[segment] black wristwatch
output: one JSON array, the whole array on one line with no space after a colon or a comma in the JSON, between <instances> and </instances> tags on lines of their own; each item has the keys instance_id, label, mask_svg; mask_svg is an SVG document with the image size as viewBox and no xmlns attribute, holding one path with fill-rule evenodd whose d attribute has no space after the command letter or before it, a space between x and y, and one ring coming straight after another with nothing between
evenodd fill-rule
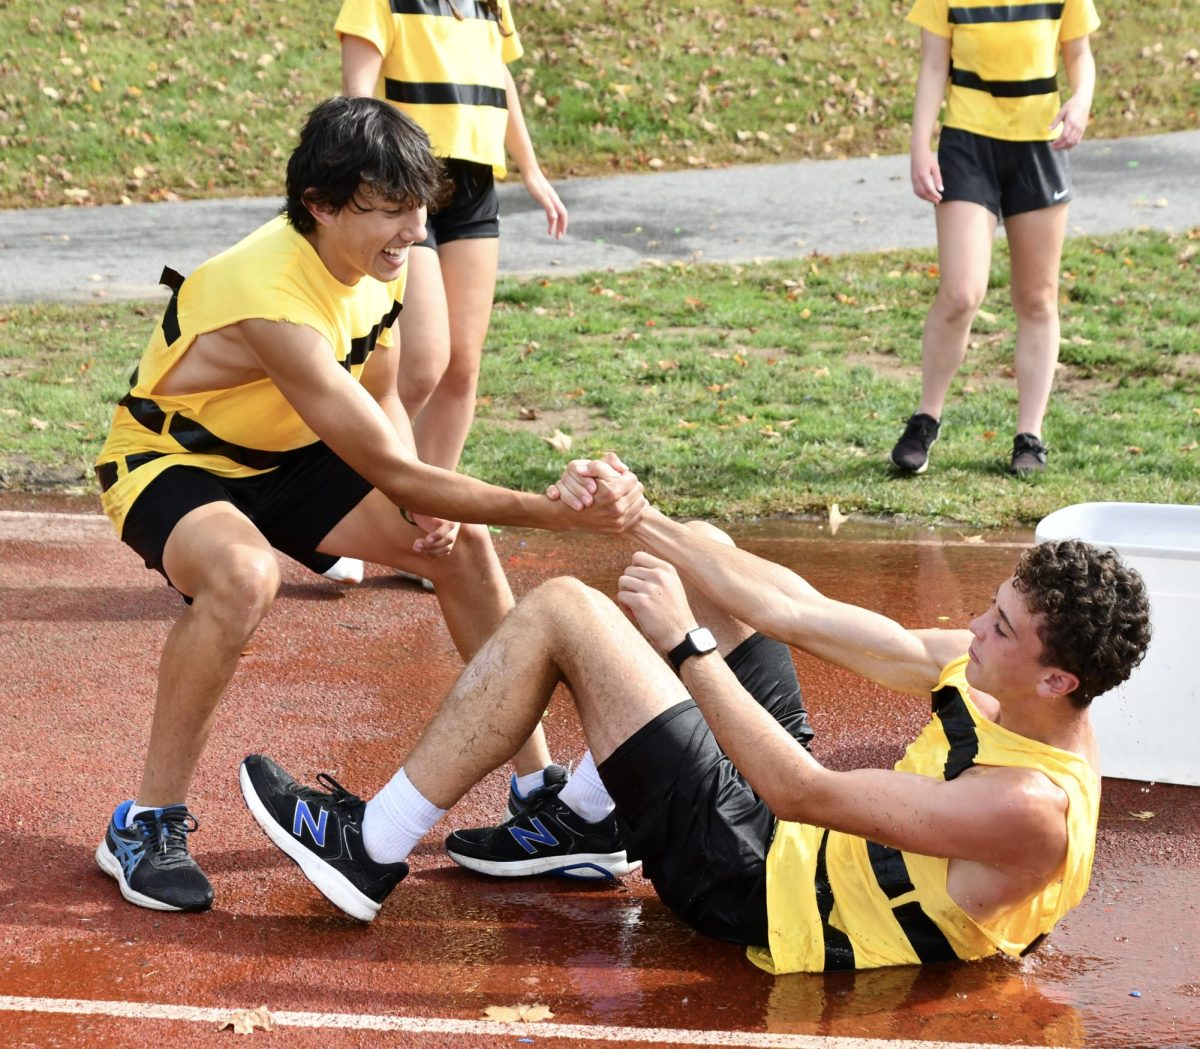
<instances>
[{"instance_id":1,"label":"black wristwatch","mask_svg":"<svg viewBox=\"0 0 1200 1049\"><path fill-rule=\"evenodd\" d=\"M678 674L682 664L690 657L696 655L702 655L715 650L717 646L717 642L711 632L706 627L697 627L687 632L682 642L667 653L668 658Z\"/></svg>"}]
</instances>

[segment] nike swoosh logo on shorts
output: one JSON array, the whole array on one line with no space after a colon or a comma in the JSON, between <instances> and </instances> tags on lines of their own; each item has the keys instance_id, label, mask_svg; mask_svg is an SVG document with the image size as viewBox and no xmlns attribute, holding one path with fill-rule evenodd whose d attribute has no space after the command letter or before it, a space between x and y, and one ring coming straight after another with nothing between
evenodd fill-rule
<instances>
[{"instance_id":1,"label":"nike swoosh logo on shorts","mask_svg":"<svg viewBox=\"0 0 1200 1049\"><path fill-rule=\"evenodd\" d=\"M1054 192L1053 197L1054 200L1059 200L1067 194L1070 190L1064 189L1063 190Z\"/></svg>"}]
</instances>

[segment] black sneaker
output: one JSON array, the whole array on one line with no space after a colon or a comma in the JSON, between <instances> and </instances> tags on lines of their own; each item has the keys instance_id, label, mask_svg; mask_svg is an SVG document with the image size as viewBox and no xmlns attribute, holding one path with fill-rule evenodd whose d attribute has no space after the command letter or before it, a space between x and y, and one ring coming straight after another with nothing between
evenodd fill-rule
<instances>
[{"instance_id":1,"label":"black sneaker","mask_svg":"<svg viewBox=\"0 0 1200 1049\"><path fill-rule=\"evenodd\" d=\"M407 863L379 864L366 854L361 829L366 802L350 793L327 774L319 774L317 780L332 790L328 793L301 785L268 757L251 754L240 766L239 781L248 809L272 842L299 865L303 873L327 899L353 918L371 922L385 899L409 871Z\"/></svg>"},{"instance_id":2,"label":"black sneaker","mask_svg":"<svg viewBox=\"0 0 1200 1049\"><path fill-rule=\"evenodd\" d=\"M446 838L446 851L456 863L476 872L501 877L513 877L552 874L581 879L612 879L628 874L640 865L640 861L629 863L613 814L596 823L586 822L559 799L560 787L532 792L524 812L498 826L455 831Z\"/></svg>"},{"instance_id":3,"label":"black sneaker","mask_svg":"<svg viewBox=\"0 0 1200 1049\"><path fill-rule=\"evenodd\" d=\"M504 817L506 821L524 812L529 806L532 800L543 790L560 790L570 776L567 768L556 764L550 764L543 770L544 781L542 787L530 791L528 795L521 795L517 786L517 778L515 774L510 777L508 802Z\"/></svg>"},{"instance_id":4,"label":"black sneaker","mask_svg":"<svg viewBox=\"0 0 1200 1049\"><path fill-rule=\"evenodd\" d=\"M940 428L940 422L927 414L917 413L909 418L904 432L890 454L890 460L893 465L904 472L912 474L921 474L927 469L929 450L938 439Z\"/></svg>"},{"instance_id":5,"label":"black sneaker","mask_svg":"<svg viewBox=\"0 0 1200 1049\"><path fill-rule=\"evenodd\" d=\"M1009 472L1017 476L1027 476L1044 470L1047 460L1048 450L1038 437L1029 433L1018 433L1014 438L1011 461Z\"/></svg>"},{"instance_id":6,"label":"black sneaker","mask_svg":"<svg viewBox=\"0 0 1200 1049\"><path fill-rule=\"evenodd\" d=\"M104 837L97 847L96 860L101 869L118 882L122 896L131 903L154 910L186 912L204 911L212 907L213 887L188 851L187 836L198 828L198 822L183 804L143 812L135 816L130 827L125 827L132 801L124 801L115 809Z\"/></svg>"}]
</instances>

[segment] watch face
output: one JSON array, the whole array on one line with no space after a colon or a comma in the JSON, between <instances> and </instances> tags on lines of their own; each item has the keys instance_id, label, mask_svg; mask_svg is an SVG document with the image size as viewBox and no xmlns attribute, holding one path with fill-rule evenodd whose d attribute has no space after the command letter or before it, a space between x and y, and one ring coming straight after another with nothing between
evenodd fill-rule
<instances>
[{"instance_id":1,"label":"watch face","mask_svg":"<svg viewBox=\"0 0 1200 1049\"><path fill-rule=\"evenodd\" d=\"M704 627L700 627L688 633L688 637L697 653L702 654L715 650L717 646L716 640L710 630Z\"/></svg>"}]
</instances>

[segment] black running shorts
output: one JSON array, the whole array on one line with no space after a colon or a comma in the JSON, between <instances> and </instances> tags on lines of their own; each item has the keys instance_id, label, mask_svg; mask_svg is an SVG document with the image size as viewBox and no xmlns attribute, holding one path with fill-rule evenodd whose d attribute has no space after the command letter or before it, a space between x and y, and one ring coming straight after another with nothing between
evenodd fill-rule
<instances>
[{"instance_id":1,"label":"black running shorts","mask_svg":"<svg viewBox=\"0 0 1200 1049\"><path fill-rule=\"evenodd\" d=\"M444 161L447 175L453 183L454 189L451 201L427 218L427 238L415 246L437 249L438 245L461 239L499 238L499 204L495 188L493 171L490 165L451 158Z\"/></svg>"},{"instance_id":2,"label":"black running shorts","mask_svg":"<svg viewBox=\"0 0 1200 1049\"><path fill-rule=\"evenodd\" d=\"M1014 142L991 138L956 128L943 128L937 152L943 185L942 201L970 201L985 207L999 218L1064 204L1072 200L1069 161L1066 151L1055 151L1049 141Z\"/></svg>"},{"instance_id":3,"label":"black running shorts","mask_svg":"<svg viewBox=\"0 0 1200 1049\"><path fill-rule=\"evenodd\" d=\"M598 769L613 800L629 857L642 859L644 872L665 904L694 929L711 937L744 945L767 946L766 859L775 827L775 818L722 752L695 703L689 699L666 710L631 736ZM812 736L788 647L756 633L731 652L726 661L749 693L807 748Z\"/></svg>"},{"instance_id":4,"label":"black running shorts","mask_svg":"<svg viewBox=\"0 0 1200 1049\"><path fill-rule=\"evenodd\" d=\"M166 575L162 564L163 550L173 529L186 514L199 507L217 501L230 502L252 521L272 546L317 571L324 571L335 559L315 552L323 538L372 490L372 486L335 455L322 441L282 455L282 463L266 473L244 478L225 478L199 468L179 465L168 468L139 494L125 520L121 538L142 557L147 567Z\"/></svg>"}]
</instances>

